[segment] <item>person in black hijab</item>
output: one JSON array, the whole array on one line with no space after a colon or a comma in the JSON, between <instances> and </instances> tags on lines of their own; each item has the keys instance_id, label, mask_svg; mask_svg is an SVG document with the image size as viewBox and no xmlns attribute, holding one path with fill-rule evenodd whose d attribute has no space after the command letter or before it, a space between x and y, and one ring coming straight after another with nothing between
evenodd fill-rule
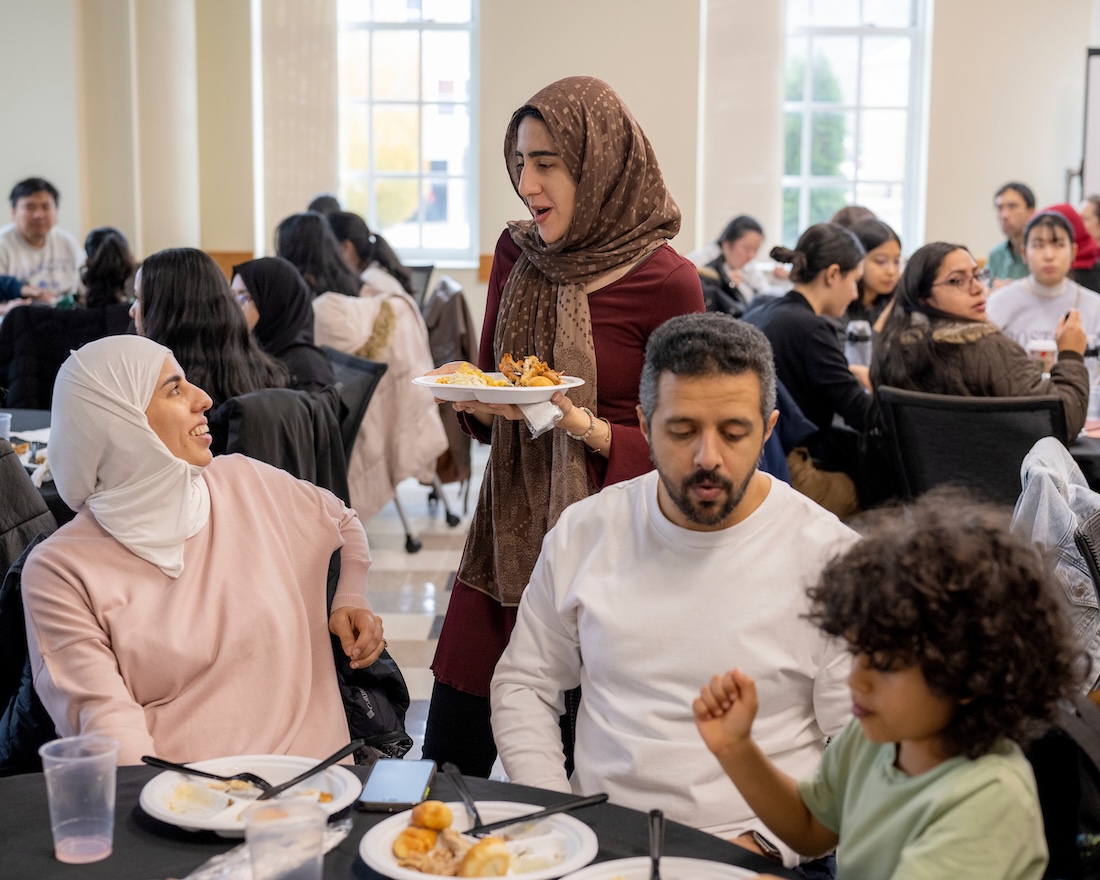
<instances>
[{"instance_id":1,"label":"person in black hijab","mask_svg":"<svg viewBox=\"0 0 1100 880\"><path fill-rule=\"evenodd\" d=\"M234 266L232 288L251 331L263 350L283 363L291 373L293 388L315 392L337 381L325 354L314 344L312 298L310 289L293 264L281 257L265 257Z\"/></svg>"}]
</instances>

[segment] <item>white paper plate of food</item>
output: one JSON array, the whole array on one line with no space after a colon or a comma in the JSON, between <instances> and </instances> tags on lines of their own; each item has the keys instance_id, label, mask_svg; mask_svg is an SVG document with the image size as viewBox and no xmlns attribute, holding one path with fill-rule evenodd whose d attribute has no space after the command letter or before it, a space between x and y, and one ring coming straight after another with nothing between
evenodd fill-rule
<instances>
[{"instance_id":1,"label":"white paper plate of food","mask_svg":"<svg viewBox=\"0 0 1100 880\"><path fill-rule=\"evenodd\" d=\"M585 384L582 378L563 375L552 370L543 362L532 356L516 361L507 355L501 360L501 372L484 372L464 361L454 373L416 377L412 380L414 384L431 389L438 399L450 401L462 401L477 400L487 403L529 404L548 400L558 391L564 391Z\"/></svg>"},{"instance_id":2,"label":"white paper plate of food","mask_svg":"<svg viewBox=\"0 0 1100 880\"><path fill-rule=\"evenodd\" d=\"M427 801L412 810L392 816L370 829L360 842L359 853L365 863L383 876L397 880L423 880L427 876L438 876L448 869L452 876L465 859L468 870L499 871L533 880L551 880L582 868L594 859L599 849L597 837L590 827L570 815L557 814L535 822L502 829L493 835L480 840L460 834L473 825L464 807L458 802ZM492 822L538 811L540 806L513 802L477 801L477 807L483 822ZM500 876L493 873L474 873L466 876Z\"/></svg>"},{"instance_id":3,"label":"white paper plate of food","mask_svg":"<svg viewBox=\"0 0 1100 880\"><path fill-rule=\"evenodd\" d=\"M743 878L758 878L758 873L749 869L713 861L679 857L662 857L660 861L660 875L663 880L739 880ZM650 880L651 861L647 856L607 861L589 866L571 874L563 875L562 880L631 880Z\"/></svg>"},{"instance_id":4,"label":"white paper plate of food","mask_svg":"<svg viewBox=\"0 0 1100 880\"><path fill-rule=\"evenodd\" d=\"M225 837L238 837L244 834L242 815L261 793L259 789L246 783L227 783L165 770L145 784L140 794L139 802L144 811L154 818L187 830L212 830ZM277 801L301 798L315 801L331 816L351 805L362 789L362 781L346 767L333 766L278 795ZM250 771L275 785L291 779L318 763L317 759L298 756L270 755L245 755L190 762L195 768L227 776Z\"/></svg>"}]
</instances>

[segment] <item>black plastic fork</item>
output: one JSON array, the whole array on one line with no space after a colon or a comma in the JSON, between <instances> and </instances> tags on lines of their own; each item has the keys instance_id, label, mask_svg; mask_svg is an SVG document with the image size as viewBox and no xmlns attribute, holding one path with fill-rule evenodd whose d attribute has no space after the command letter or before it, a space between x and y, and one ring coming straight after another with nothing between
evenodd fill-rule
<instances>
[{"instance_id":1,"label":"black plastic fork","mask_svg":"<svg viewBox=\"0 0 1100 880\"><path fill-rule=\"evenodd\" d=\"M151 756L142 756L141 760L148 765L167 770L173 771L187 775L213 779L226 782L239 781L246 782L255 786L265 793L274 789L273 785L266 780L253 773L244 772L227 776L213 773L191 767L185 764L171 762Z\"/></svg>"}]
</instances>

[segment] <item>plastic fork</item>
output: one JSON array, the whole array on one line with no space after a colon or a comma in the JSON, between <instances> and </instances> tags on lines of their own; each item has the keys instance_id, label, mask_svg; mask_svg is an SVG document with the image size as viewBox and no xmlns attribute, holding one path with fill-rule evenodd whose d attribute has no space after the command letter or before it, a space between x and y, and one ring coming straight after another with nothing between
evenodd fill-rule
<instances>
[{"instance_id":1,"label":"plastic fork","mask_svg":"<svg viewBox=\"0 0 1100 880\"><path fill-rule=\"evenodd\" d=\"M659 862L663 852L664 838L664 816L661 810L652 810L649 814L649 844L651 864L650 880L660 880Z\"/></svg>"},{"instance_id":2,"label":"plastic fork","mask_svg":"<svg viewBox=\"0 0 1100 880\"><path fill-rule=\"evenodd\" d=\"M265 793L274 789L273 785L266 780L253 773L244 772L226 776L213 773L191 767L185 764L171 762L151 756L142 756L141 760L146 764L162 769L174 771L187 775L208 778L224 782L243 781L255 786Z\"/></svg>"},{"instance_id":3,"label":"plastic fork","mask_svg":"<svg viewBox=\"0 0 1100 880\"><path fill-rule=\"evenodd\" d=\"M483 824L476 806L475 800L471 794L460 769L454 763L448 762L442 765L443 771L451 781L453 786L461 799L474 826L479 826Z\"/></svg>"}]
</instances>

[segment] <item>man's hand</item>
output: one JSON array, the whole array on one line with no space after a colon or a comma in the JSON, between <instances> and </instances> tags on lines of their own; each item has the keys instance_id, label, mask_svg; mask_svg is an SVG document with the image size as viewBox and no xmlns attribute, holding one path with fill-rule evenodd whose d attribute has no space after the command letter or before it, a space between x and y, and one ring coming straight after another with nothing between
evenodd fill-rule
<instances>
[{"instance_id":1,"label":"man's hand","mask_svg":"<svg viewBox=\"0 0 1100 880\"><path fill-rule=\"evenodd\" d=\"M701 689L700 696L693 701L693 712L696 725L705 744L712 753L719 754L734 745L746 742L750 739L752 722L759 706L754 680L737 668L722 675L716 675Z\"/></svg>"},{"instance_id":2,"label":"man's hand","mask_svg":"<svg viewBox=\"0 0 1100 880\"><path fill-rule=\"evenodd\" d=\"M341 607L332 612L329 621L329 631L340 639L342 648L351 661L350 665L354 669L366 668L378 659L385 644L383 633L382 620L368 608Z\"/></svg>"}]
</instances>

